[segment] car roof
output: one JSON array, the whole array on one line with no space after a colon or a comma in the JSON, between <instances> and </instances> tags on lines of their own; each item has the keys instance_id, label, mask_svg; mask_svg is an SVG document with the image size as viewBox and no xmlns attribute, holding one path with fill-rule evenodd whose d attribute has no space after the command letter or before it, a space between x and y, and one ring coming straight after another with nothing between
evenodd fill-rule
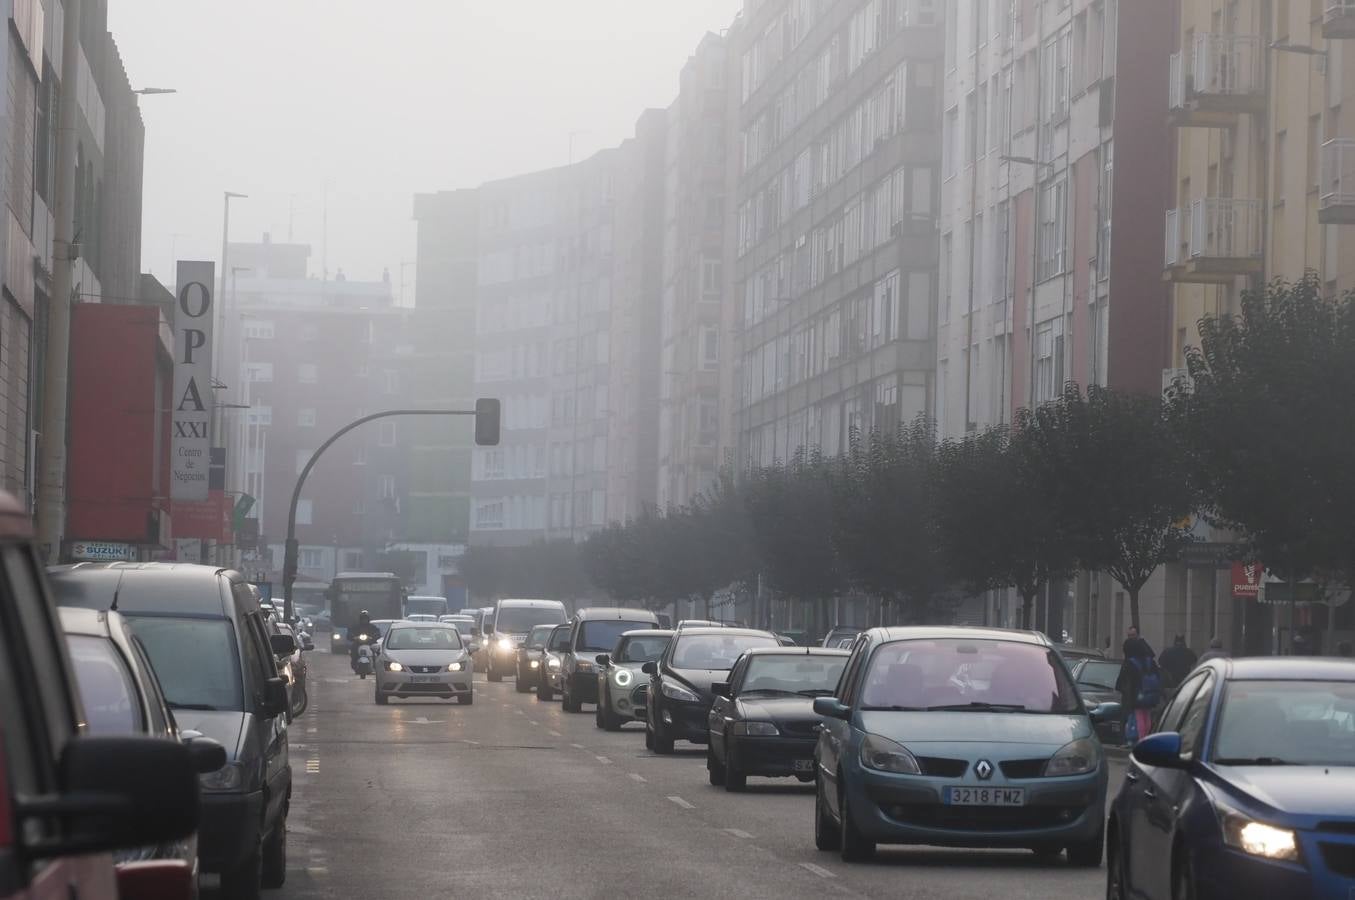
<instances>
[{"instance_id":1,"label":"car roof","mask_svg":"<svg viewBox=\"0 0 1355 900\"><path fill-rule=\"evenodd\" d=\"M868 633L874 641L883 642L920 639L965 639L1009 641L1049 647L1055 647L1047 636L1040 632L1005 629L980 626L896 626L870 628Z\"/></svg>"},{"instance_id":2,"label":"car roof","mask_svg":"<svg viewBox=\"0 0 1355 900\"><path fill-rule=\"evenodd\" d=\"M622 633L621 637L649 637L672 636L675 632L670 629L639 629L629 630Z\"/></svg>"},{"instance_id":3,"label":"car roof","mask_svg":"<svg viewBox=\"0 0 1355 900\"><path fill-rule=\"evenodd\" d=\"M346 571L337 573L333 579L354 579L369 578L373 579L384 578L395 578L399 577L395 573L389 572Z\"/></svg>"},{"instance_id":4,"label":"car roof","mask_svg":"<svg viewBox=\"0 0 1355 900\"><path fill-rule=\"evenodd\" d=\"M68 635L79 635L106 638L110 636L109 615L107 611L72 607L62 607L58 610L62 630Z\"/></svg>"},{"instance_id":5,"label":"car roof","mask_svg":"<svg viewBox=\"0 0 1355 900\"><path fill-rule=\"evenodd\" d=\"M487 609L494 609L498 607L563 607L564 605L561 601L545 599L514 598L499 600L496 606L487 607Z\"/></svg>"},{"instance_id":6,"label":"car roof","mask_svg":"<svg viewBox=\"0 0 1355 900\"><path fill-rule=\"evenodd\" d=\"M846 657L850 655L850 651L844 649L820 647L816 646L804 647L780 646L776 647L769 647L753 648L745 651L744 656L811 656Z\"/></svg>"},{"instance_id":7,"label":"car roof","mask_svg":"<svg viewBox=\"0 0 1355 900\"><path fill-rule=\"evenodd\" d=\"M422 620L397 619L399 620L372 620L375 621L390 621L392 628L406 627L411 628L424 628L435 627L455 630L452 623L447 623L435 621Z\"/></svg>"},{"instance_id":8,"label":"car roof","mask_svg":"<svg viewBox=\"0 0 1355 900\"><path fill-rule=\"evenodd\" d=\"M650 611L631 608L601 607L590 607L577 610L573 617L580 620L640 620L657 622L657 615Z\"/></svg>"},{"instance_id":9,"label":"car roof","mask_svg":"<svg viewBox=\"0 0 1355 900\"><path fill-rule=\"evenodd\" d=\"M1222 658L1209 660L1201 665L1221 671L1226 680L1355 680L1355 659L1346 659L1326 657L1246 657L1242 658Z\"/></svg>"},{"instance_id":10,"label":"car roof","mask_svg":"<svg viewBox=\"0 0 1355 900\"><path fill-rule=\"evenodd\" d=\"M683 636L696 635L718 636L743 635L763 636L775 639L775 635L769 632L757 629L742 627L697 626L679 629L673 633Z\"/></svg>"},{"instance_id":11,"label":"car roof","mask_svg":"<svg viewBox=\"0 0 1355 900\"><path fill-rule=\"evenodd\" d=\"M49 567L48 578L59 605L99 610L115 609L125 614L139 613L168 615L179 614L224 618L230 615L230 595L220 589L220 578L243 582L243 576L227 568L196 564L168 562L83 562Z\"/></svg>"}]
</instances>

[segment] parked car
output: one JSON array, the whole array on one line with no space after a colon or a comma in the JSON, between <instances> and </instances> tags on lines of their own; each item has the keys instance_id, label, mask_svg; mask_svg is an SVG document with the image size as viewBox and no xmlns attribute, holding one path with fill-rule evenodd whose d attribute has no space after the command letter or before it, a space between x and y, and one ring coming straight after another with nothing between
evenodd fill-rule
<instances>
[{"instance_id":1,"label":"parked car","mask_svg":"<svg viewBox=\"0 0 1355 900\"><path fill-rule=\"evenodd\" d=\"M566 712L580 712L584 703L598 703L597 656L613 649L621 635L628 631L645 628L657 628L658 620L655 614L646 610L604 607L579 609L572 618L568 644L561 654L562 709Z\"/></svg>"},{"instance_id":2,"label":"parked car","mask_svg":"<svg viewBox=\"0 0 1355 900\"><path fill-rule=\"evenodd\" d=\"M822 641L821 646L826 648L848 649L857 637L864 629L853 626L839 626L832 627Z\"/></svg>"},{"instance_id":3,"label":"parked car","mask_svg":"<svg viewBox=\"0 0 1355 900\"><path fill-rule=\"evenodd\" d=\"M780 647L777 637L765 631L719 627L687 627L678 629L660 659L642 664L642 672L650 677L646 713L646 746L659 754L672 754L677 739L703 744L708 740L708 714L713 701L712 683L725 680L725 674L745 651L758 647Z\"/></svg>"},{"instance_id":4,"label":"parked car","mask_svg":"<svg viewBox=\"0 0 1355 900\"><path fill-rule=\"evenodd\" d=\"M1088 657L1071 662L1070 670L1085 704L1090 710L1107 703L1122 703L1122 698L1115 686L1122 663L1118 660L1110 660ZM1124 720L1119 717L1110 718L1099 717L1096 723L1096 733L1103 743L1117 745L1124 743Z\"/></svg>"},{"instance_id":5,"label":"parked car","mask_svg":"<svg viewBox=\"0 0 1355 900\"><path fill-rule=\"evenodd\" d=\"M516 692L527 693L536 688L540 681L546 643L556 625L537 625L532 628L517 649L515 684Z\"/></svg>"},{"instance_id":6,"label":"parked car","mask_svg":"<svg viewBox=\"0 0 1355 900\"><path fill-rule=\"evenodd\" d=\"M516 648L534 626L546 624L557 625L567 621L565 606L560 601L529 599L505 599L498 602L491 617L485 620L482 629L487 642L484 654L487 679L494 682L501 681L506 674L515 674L517 658Z\"/></svg>"},{"instance_id":7,"label":"parked car","mask_svg":"<svg viewBox=\"0 0 1355 900\"><path fill-rule=\"evenodd\" d=\"M1055 648L1058 652L1070 666L1076 661L1084 659L1105 659L1105 651L1096 648L1079 646L1068 644L1054 644Z\"/></svg>"},{"instance_id":8,"label":"parked car","mask_svg":"<svg viewBox=\"0 0 1355 900\"><path fill-rule=\"evenodd\" d=\"M476 617L476 634L478 646L473 654L477 671L483 672L487 671L488 659L490 646L485 636L484 627L493 622L494 606L472 610Z\"/></svg>"},{"instance_id":9,"label":"parked car","mask_svg":"<svg viewBox=\"0 0 1355 900\"><path fill-rule=\"evenodd\" d=\"M537 688L537 700L552 701L560 688L561 655L568 646L570 627L567 623L553 627L546 642Z\"/></svg>"},{"instance_id":10,"label":"parked car","mask_svg":"<svg viewBox=\"0 0 1355 900\"><path fill-rule=\"evenodd\" d=\"M386 705L390 697L431 696L455 699L462 705L473 704L473 663L455 627L434 622L411 622L396 622L385 635L375 661L374 696L376 705Z\"/></svg>"},{"instance_id":11,"label":"parked car","mask_svg":"<svg viewBox=\"0 0 1355 900\"><path fill-rule=\"evenodd\" d=\"M313 649L313 642L308 649L303 641L303 635L297 633L293 627L286 624L279 623L274 625L272 633L293 636L295 649L288 655L279 655L276 660L279 672L287 682L289 701L289 716L293 719L303 715L308 703L307 679L308 667L303 653L309 649Z\"/></svg>"},{"instance_id":12,"label":"parked car","mask_svg":"<svg viewBox=\"0 0 1355 900\"><path fill-rule=\"evenodd\" d=\"M1046 637L1038 633L955 627L872 628L855 646L835 696L815 699L814 710L826 718L816 748L815 841L820 850L838 850L847 862L870 857L879 843L1034 849L1046 856L1067 850L1072 865L1099 866L1102 856L1107 767L1090 718L1058 653ZM1119 715L1118 706L1112 704L1105 714Z\"/></svg>"},{"instance_id":13,"label":"parked car","mask_svg":"<svg viewBox=\"0 0 1355 900\"><path fill-rule=\"evenodd\" d=\"M81 563L51 568L50 576L59 604L105 611L116 606L146 649L169 706L181 727L218 739L229 754L226 766L202 776L202 822L199 831L199 854L203 871L221 875L221 893L227 898L256 897L261 887L280 887L286 879L286 824L292 785L287 726L289 702L286 682L278 673L274 657L291 654L295 641L287 635L269 633L266 621L242 574L213 566L171 563Z\"/></svg>"},{"instance_id":14,"label":"parked car","mask_svg":"<svg viewBox=\"0 0 1355 900\"><path fill-rule=\"evenodd\" d=\"M760 648L747 651L733 666L727 682L712 684L714 699L708 718L707 769L710 783L732 792L744 790L748 776L795 777L803 782L813 781L813 759L822 717L813 711L814 698L833 695L848 657L847 651L811 647L800 650Z\"/></svg>"},{"instance_id":15,"label":"parked car","mask_svg":"<svg viewBox=\"0 0 1355 900\"><path fill-rule=\"evenodd\" d=\"M610 732L618 730L627 722L644 719L647 702L648 680L641 670L644 663L658 660L674 633L669 629L640 629L622 633L611 653L600 654L596 657L597 667L598 696L596 726Z\"/></svg>"},{"instance_id":16,"label":"parked car","mask_svg":"<svg viewBox=\"0 0 1355 900\"><path fill-rule=\"evenodd\" d=\"M181 732L166 704L154 671L140 644L119 613L65 608L58 610L77 682L89 734L113 736L143 735L186 745L200 774L214 772L226 764L227 755L220 743L197 732ZM113 855L119 866L151 859L180 860L190 867L196 880L198 872L197 833L180 840L120 851Z\"/></svg>"},{"instance_id":17,"label":"parked car","mask_svg":"<svg viewBox=\"0 0 1355 900\"><path fill-rule=\"evenodd\" d=\"M1347 900L1355 890L1355 685L1355 663L1350 660L1290 658L1211 659L1188 676L1160 719L1160 731L1138 742L1131 754L1126 776L1111 806L1107 840L1107 897L1175 898L1296 897Z\"/></svg>"},{"instance_id":18,"label":"parked car","mask_svg":"<svg viewBox=\"0 0 1355 900\"><path fill-rule=\"evenodd\" d=\"M32 543L30 514L12 497L0 493L0 698L0 870L0 897L4 900L42 900L77 896L83 900L114 900L121 896L188 900L196 894L196 879L189 863L170 859L115 865L110 852L185 841L199 828L199 763L185 744L149 735L113 736L91 733L57 614ZM58 803L66 814L59 819L48 811ZM79 821L78 832L62 822Z\"/></svg>"}]
</instances>

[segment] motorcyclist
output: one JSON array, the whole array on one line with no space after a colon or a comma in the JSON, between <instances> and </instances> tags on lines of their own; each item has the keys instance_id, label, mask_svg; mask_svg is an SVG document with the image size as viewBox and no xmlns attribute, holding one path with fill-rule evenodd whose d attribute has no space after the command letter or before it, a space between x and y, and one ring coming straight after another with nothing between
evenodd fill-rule
<instances>
[{"instance_id":1,"label":"motorcyclist","mask_svg":"<svg viewBox=\"0 0 1355 900\"><path fill-rule=\"evenodd\" d=\"M355 669L360 647L364 645L374 645L380 638L379 628L372 622L368 611L364 610L360 613L357 625L350 630L350 663Z\"/></svg>"}]
</instances>

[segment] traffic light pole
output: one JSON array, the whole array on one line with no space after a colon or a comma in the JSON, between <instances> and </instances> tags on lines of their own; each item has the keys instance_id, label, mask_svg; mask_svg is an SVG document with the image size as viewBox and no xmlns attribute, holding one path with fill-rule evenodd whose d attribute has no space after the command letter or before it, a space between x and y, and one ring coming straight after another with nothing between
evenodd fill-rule
<instances>
[{"instance_id":1,"label":"traffic light pole","mask_svg":"<svg viewBox=\"0 0 1355 900\"><path fill-rule=\"evenodd\" d=\"M284 619L290 621L294 614L293 585L297 574L299 547L296 537L296 516L301 492L307 477L323 453L342 436L362 425L375 420L400 416L476 416L476 444L483 446L497 445L499 436L499 400L477 400L475 410L389 410L362 417L348 424L329 437L312 455L299 475L291 497L288 514L286 542L284 552L283 586L284 594Z\"/></svg>"}]
</instances>

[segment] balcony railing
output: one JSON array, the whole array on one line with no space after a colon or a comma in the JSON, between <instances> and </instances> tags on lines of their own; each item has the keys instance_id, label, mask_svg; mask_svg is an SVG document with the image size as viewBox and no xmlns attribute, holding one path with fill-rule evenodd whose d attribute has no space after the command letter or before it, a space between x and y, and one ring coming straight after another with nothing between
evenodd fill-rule
<instances>
[{"instance_id":1,"label":"balcony railing","mask_svg":"<svg viewBox=\"0 0 1355 900\"><path fill-rule=\"evenodd\" d=\"M1188 207L1168 212L1166 222L1165 266L1170 280L1188 282L1223 283L1241 275L1260 274L1262 262L1261 224L1262 205L1258 200L1227 198L1205 198L1192 201Z\"/></svg>"},{"instance_id":2,"label":"balcony railing","mask_svg":"<svg viewBox=\"0 0 1355 900\"><path fill-rule=\"evenodd\" d=\"M1325 0L1325 7L1323 21L1323 38L1328 39L1350 39L1355 38L1355 0Z\"/></svg>"},{"instance_id":3,"label":"balcony railing","mask_svg":"<svg viewBox=\"0 0 1355 900\"><path fill-rule=\"evenodd\" d=\"M1185 61L1182 52L1171 53L1169 64L1169 109L1174 111L1184 109L1186 98L1186 80L1184 74Z\"/></svg>"},{"instance_id":4,"label":"balcony railing","mask_svg":"<svg viewBox=\"0 0 1355 900\"><path fill-rule=\"evenodd\" d=\"M1344 138L1328 140L1321 146L1321 174L1319 190L1319 221L1324 224L1355 224L1355 139Z\"/></svg>"},{"instance_id":5,"label":"balcony railing","mask_svg":"<svg viewBox=\"0 0 1355 900\"><path fill-rule=\"evenodd\" d=\"M1189 230L1189 209L1178 209L1167 210L1165 226L1165 252L1164 257L1165 267L1170 268L1181 265L1184 261L1184 236Z\"/></svg>"},{"instance_id":6,"label":"balcony railing","mask_svg":"<svg viewBox=\"0 0 1355 900\"><path fill-rule=\"evenodd\" d=\"M1259 111L1264 108L1264 46L1259 36L1216 33L1196 34L1186 55L1174 54L1170 66L1170 108L1177 124L1211 127L1228 126L1241 113Z\"/></svg>"}]
</instances>

